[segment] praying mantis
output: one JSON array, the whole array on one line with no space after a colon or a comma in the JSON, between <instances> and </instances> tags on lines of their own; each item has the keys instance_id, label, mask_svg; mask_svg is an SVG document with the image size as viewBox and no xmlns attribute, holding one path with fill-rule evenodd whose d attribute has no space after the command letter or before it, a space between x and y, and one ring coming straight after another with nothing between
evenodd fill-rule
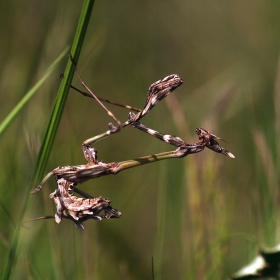
<instances>
[{"instance_id":1,"label":"praying mantis","mask_svg":"<svg viewBox=\"0 0 280 280\"><path fill-rule=\"evenodd\" d=\"M58 167L48 173L41 182L30 194L37 194L49 179L54 176L57 182L57 189L49 196L55 201L57 209L55 217L56 222L59 224L62 218L66 218L75 222L76 227L80 230L84 229L82 222L88 219L117 218L122 215L119 211L110 206L110 200L101 197L97 198L93 198L76 187L77 186L87 181L98 177L117 173L130 168L167 159L184 157L190 154L198 153L204 150L205 147L234 159L233 154L219 145L218 140L222 139L201 128L197 128L198 141L193 144L188 144L179 137L161 133L145 126L140 121L157 103L166 97L184 82L177 74L170 75L152 84L149 88L144 108L142 110L131 106L125 105L102 98L96 96L85 83L82 79L70 54L68 54L74 68L75 72L84 88L88 91L86 92L81 91L73 86L71 87L86 96L94 98L103 108L116 124L109 123L109 129L103 133L93 137L87 140L82 143L82 149L87 163L82 165L75 165ZM107 163L100 161L97 156L97 150L91 146L95 143L120 131L127 126L131 126L154 137L171 145L177 148L172 151L164 152L124 161ZM109 111L102 101L126 108L134 112L130 112L127 120L122 124L111 111ZM80 198L73 195L73 191L85 197L86 198ZM105 215L98 215L104 209ZM41 219L48 218L54 216L46 216Z\"/></svg>"}]
</instances>

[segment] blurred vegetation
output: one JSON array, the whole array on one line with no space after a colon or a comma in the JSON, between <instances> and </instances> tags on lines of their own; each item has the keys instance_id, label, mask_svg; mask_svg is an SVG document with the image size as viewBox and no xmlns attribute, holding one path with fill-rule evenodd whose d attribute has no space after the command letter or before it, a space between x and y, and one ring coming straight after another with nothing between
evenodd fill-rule
<instances>
[{"instance_id":1,"label":"blurred vegetation","mask_svg":"<svg viewBox=\"0 0 280 280\"><path fill-rule=\"evenodd\" d=\"M195 127L202 127L230 142L222 144L237 157L233 160L208 150L185 158L160 162L90 181L82 185L82 189L92 195L111 198L113 206L122 212L122 217L116 220L86 221L84 232L79 232L71 222L64 220L58 226L53 219L29 223L30 229L22 229L12 279L152 279L152 255L154 259L155 279L225 279L254 258L259 246L273 246L279 243L279 195L280 75L279 53L280 47L280 4L276 1L160 1L96 1L79 61L78 67L84 80L97 95L142 108L146 97L146 91L150 84L172 73L178 73L185 83L143 119L144 124L161 132L177 135L189 143L196 142ZM18 1L0 2L1 67L0 84L2 95L0 117L3 121L29 89L33 87L46 70L73 39L82 4L72 0L40 2L28 0L23 2ZM26 188L30 188L30 180L43 135L47 125L60 81L59 75L64 71L68 59L67 55L12 124L0 137L2 152L0 184L0 252L4 259L8 254L12 238ZM85 163L81 148L83 141L106 130L110 120L105 112L92 100L70 91L46 172L59 166ZM172 147L128 126L123 131L96 144L99 156L104 162L119 161L168 150ZM55 214L55 207L48 195L56 188L54 179L37 195L30 198L25 219ZM126 120L128 111L108 106L122 120ZM5 261L0 263L0 272L4 270ZM81 88L76 77L73 84Z\"/></svg>"}]
</instances>

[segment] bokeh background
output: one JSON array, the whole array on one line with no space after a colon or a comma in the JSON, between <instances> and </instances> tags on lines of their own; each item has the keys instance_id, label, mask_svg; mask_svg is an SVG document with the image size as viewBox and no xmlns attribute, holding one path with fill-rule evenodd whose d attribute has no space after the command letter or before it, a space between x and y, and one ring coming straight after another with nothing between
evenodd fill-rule
<instances>
[{"instance_id":1,"label":"bokeh background","mask_svg":"<svg viewBox=\"0 0 280 280\"><path fill-rule=\"evenodd\" d=\"M278 212L279 198L280 74L279 70L280 30L280 3L276 1L193 1L128 1L96 0L78 65L83 79L97 95L140 108L144 106L147 90L150 84L170 74L177 73L184 80L184 84L152 110L143 120L144 124L161 132L179 136L188 143L197 142L195 127L203 127L231 143L219 143L236 155L234 160L208 150L196 155L155 163L122 172L116 176L101 177L83 184L80 188L94 196L109 197L114 207L122 212L121 219L85 222L85 231L79 232L71 221L63 220L58 226L53 219L28 223L29 229L22 228L16 261L12 273L12 279L152 279L152 256L154 261L154 279L225 279L252 260L261 246L273 246L280 242ZM24 95L42 76L45 70L72 41L83 1L64 0L60 1L15 1L0 1L0 60L1 64L0 81L0 117L2 121ZM59 75L63 72L68 59L66 55L64 59L13 123L1 136L0 187L0 273L3 271L24 194L33 187L29 179L33 171L41 141L48 121L60 81ZM106 130L110 120L106 113L91 99L82 96L71 89L46 172L59 166L85 163L81 147L83 141ZM174 149L173 147L128 126L123 131L95 144L99 156L104 162L119 161ZM55 214L55 205L48 195L57 187L53 178L44 188L42 192L30 199L25 219ZM126 121L128 111L107 105L121 121ZM81 88L76 76L72 84Z\"/></svg>"}]
</instances>

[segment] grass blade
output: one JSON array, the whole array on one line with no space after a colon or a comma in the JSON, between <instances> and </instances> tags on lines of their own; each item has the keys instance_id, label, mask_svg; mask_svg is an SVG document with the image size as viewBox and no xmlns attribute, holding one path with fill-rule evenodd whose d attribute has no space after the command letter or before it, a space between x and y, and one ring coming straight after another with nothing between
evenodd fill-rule
<instances>
[{"instance_id":1,"label":"grass blade","mask_svg":"<svg viewBox=\"0 0 280 280\"><path fill-rule=\"evenodd\" d=\"M50 119L47 127L39 153L33 175L31 179L33 183L38 183L42 178L53 144L55 137L65 105L72 80L74 74L74 70L70 61L68 61L64 75L64 79L62 79L57 95ZM74 61L77 63L78 58L81 50L94 3L94 0L85 0L82 9L76 32L71 49L71 53ZM21 223L29 200L29 188L27 188L25 197L22 204L18 223L15 230L5 268L2 279L9 279L11 274L12 269L17 260L16 256L16 252L18 245L19 235L21 227Z\"/></svg>"},{"instance_id":2,"label":"grass blade","mask_svg":"<svg viewBox=\"0 0 280 280\"><path fill-rule=\"evenodd\" d=\"M67 47L51 65L46 71L42 78L32 87L20 101L8 115L2 122L0 125L0 136L12 122L29 101L35 94L37 91L41 86L47 79L61 60L66 54L68 48Z\"/></svg>"}]
</instances>

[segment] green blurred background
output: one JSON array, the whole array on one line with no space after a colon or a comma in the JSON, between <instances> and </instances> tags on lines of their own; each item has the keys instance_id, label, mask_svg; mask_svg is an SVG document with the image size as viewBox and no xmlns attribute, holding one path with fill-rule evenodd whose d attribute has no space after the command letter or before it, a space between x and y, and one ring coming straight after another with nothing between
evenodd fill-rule
<instances>
[{"instance_id":1,"label":"green blurred background","mask_svg":"<svg viewBox=\"0 0 280 280\"><path fill-rule=\"evenodd\" d=\"M121 219L85 222L85 231L79 232L71 221L64 220L58 226L53 219L29 223L29 229L22 229L12 279L152 279L152 256L154 260L155 279L225 279L253 258L260 246L272 246L280 242L278 211L279 193L280 77L279 65L280 35L280 1L220 1L128 1L96 0L91 20L78 64L83 79L97 95L140 108L144 106L147 90L150 84L170 74L177 73L185 83L151 111L143 120L144 124L161 132L179 136L189 143L196 142L195 127L202 127L230 142L221 144L237 157L233 160L208 150L199 154L144 166L87 182L80 188L92 195L111 198L113 206L122 212ZM47 68L73 39L83 1L52 1L10 1L0 1L0 60L1 64L0 87L1 92L0 115L2 121L29 89L40 79ZM24 195L30 187L30 179L59 84L68 58L63 60L23 111L1 137L0 216L0 273L3 271ZM83 141L106 130L110 119L97 103L71 90L46 172L59 166L85 163L81 147ZM128 126L123 131L95 144L99 156L104 162L119 161L174 149L173 147ZM26 219L55 214L55 206L49 195L56 188L54 178L44 188L42 192L30 199ZM127 111L107 105L122 122L127 118ZM76 76L72 84L81 88Z\"/></svg>"}]
</instances>

